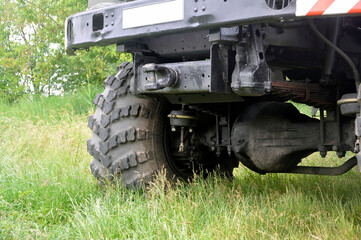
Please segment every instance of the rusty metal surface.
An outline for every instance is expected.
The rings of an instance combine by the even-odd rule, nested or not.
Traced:
[[[281,81],[272,81],[272,94],[276,95],[283,99],[287,100],[291,100],[295,102],[309,104],[307,105],[313,106],[319,108],[327,108],[334,107],[336,103],[336,90],[332,89],[323,88],[320,84],[316,83],[301,82]]]

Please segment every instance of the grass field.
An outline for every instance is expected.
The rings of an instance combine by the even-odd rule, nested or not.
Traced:
[[[161,177],[151,186],[147,194],[111,187],[100,190],[89,169],[91,159],[86,150],[86,139],[91,135],[87,127],[87,114],[93,111],[91,104],[95,91],[88,90],[77,94],[63,97],[41,98],[21,101],[17,104],[11,106],[0,102],[0,239],[206,239],[361,239],[361,174],[355,169],[342,177],[326,177],[274,174],[262,176],[241,167],[235,171],[235,178],[231,181],[223,179],[217,176],[203,180],[196,177],[189,185],[181,183],[165,192],[166,183]],[[331,156],[320,163],[326,166],[339,164],[343,161]],[[305,164],[316,164],[317,154],[305,159]]]

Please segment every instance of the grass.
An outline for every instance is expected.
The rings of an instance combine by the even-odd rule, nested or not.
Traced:
[[[30,102],[21,101],[15,105],[0,104],[0,239],[206,239],[359,239],[361,235],[361,177],[356,168],[342,177],[329,177],[271,174],[261,176],[241,167],[235,170],[235,178],[231,181],[216,176],[203,180],[197,177],[189,184],[180,183],[171,188],[167,187],[167,182],[161,177],[152,185],[146,194],[108,186],[105,190],[100,190],[89,169],[91,159],[86,150],[86,139],[91,135],[87,127],[87,113],[93,111],[91,103],[94,93],[86,91],[73,95],[68,95],[64,97],[38,98]],[[336,165],[343,162],[330,155],[323,165]],[[305,160],[306,164],[317,164],[318,155],[313,155]]]
[[[63,121],[69,117],[71,118],[75,115],[86,115],[91,107],[93,109],[92,102],[97,92],[101,92],[103,88],[100,86],[93,86],[89,85],[75,93],[69,93],[64,96],[51,96],[49,97],[33,95],[26,96],[14,104],[7,104],[5,100],[0,99],[0,116],[13,117],[19,119],[29,119],[35,122],[39,120],[44,121]]]

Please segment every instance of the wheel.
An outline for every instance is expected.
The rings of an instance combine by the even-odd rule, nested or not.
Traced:
[[[94,102],[97,108],[94,115],[89,116],[88,127],[93,131],[92,136],[87,143],[88,152],[95,158],[89,165],[93,174],[101,183],[105,181],[112,181],[118,178],[122,184],[129,188],[136,188],[141,187],[151,181],[155,173],[164,167],[168,179],[181,178],[185,179],[191,177],[194,171],[201,169],[201,164],[190,164],[189,157],[185,154],[180,153],[175,149],[179,141],[170,130],[169,120],[166,117],[171,110],[171,106],[166,100],[149,97],[138,97],[130,93],[129,88],[133,72],[133,64],[125,62],[119,66],[116,75],[110,75],[104,82],[105,89],[103,93],[96,96]],[[195,154],[197,159],[211,160],[210,152],[200,148]],[[206,169],[215,169],[216,163],[212,161],[212,167]]]

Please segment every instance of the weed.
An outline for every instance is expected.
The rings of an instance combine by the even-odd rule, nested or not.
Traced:
[[[100,190],[89,169],[91,158],[86,150],[86,140],[91,133],[87,126],[87,112],[93,110],[91,103],[93,93],[68,95],[63,97],[34,99],[30,102],[23,101],[10,106],[0,102],[0,239],[196,239],[359,239],[361,235],[361,193],[358,189],[361,185],[360,174],[355,169],[341,177],[329,177],[275,174],[259,175],[243,167],[235,169],[235,178],[231,181],[216,175],[204,179],[196,177],[189,183],[180,182],[170,185],[162,175],[145,191],[132,191],[119,187],[109,187],[104,190]],[[304,164],[311,165],[320,164],[316,154],[306,159]],[[343,161],[330,156],[325,165],[337,165]]]

